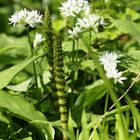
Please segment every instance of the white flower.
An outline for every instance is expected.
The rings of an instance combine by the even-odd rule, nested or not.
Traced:
[[[97,31],[97,27],[100,25],[102,25],[104,28],[105,23],[103,19],[100,18],[102,17],[95,15],[89,15],[88,17],[80,18],[78,20],[77,25],[81,27],[81,28],[90,29],[95,29],[93,30]]]
[[[122,77],[123,72],[118,72],[117,65],[117,63],[121,62],[117,60],[118,58],[118,54],[114,52],[108,53],[110,52],[105,52],[99,59],[104,68],[104,69],[106,72],[106,76],[109,78],[114,78],[116,84],[116,82],[118,82],[122,84],[123,83],[122,81],[127,79],[126,77]]]
[[[9,18],[10,23],[14,25],[14,26],[18,23],[19,23],[24,19],[22,18],[26,17],[27,10],[25,9],[22,10],[18,12],[16,12],[10,17],[12,18]]]
[[[23,20],[32,27],[35,27],[33,26],[37,23],[42,23],[42,15],[39,15],[38,11],[36,10],[31,10],[33,11],[28,11],[26,15],[26,18]]]
[[[86,12],[84,11],[89,10],[89,6],[90,8],[88,1],[86,0],[69,0],[66,2],[64,2],[60,5],[62,5],[59,9],[65,17],[71,16],[75,17],[77,15],[81,12],[83,11]]]
[[[105,27],[105,25],[107,25],[103,18],[100,18],[99,22],[98,20],[99,24],[100,25],[103,27]]]
[[[69,35],[69,38],[76,39],[79,37],[79,33],[82,32],[81,28],[77,26],[75,28],[74,26],[72,30],[69,29],[68,31]]]
[[[114,74],[114,78],[116,83],[117,81],[122,84],[123,84],[123,80],[124,80],[128,79],[126,77],[122,77],[123,72],[118,72],[116,69],[116,74]]]
[[[112,69],[116,69],[118,61],[119,62],[121,62],[117,60],[118,57],[117,53],[113,52],[109,53],[110,52],[106,52],[100,57],[100,61],[102,65],[103,64],[105,70],[107,71],[107,70],[111,71]]]
[[[22,10],[18,12],[15,12],[9,19],[10,23],[14,25],[14,26],[19,23],[20,24],[27,24],[32,27],[34,27],[35,24],[40,22],[41,24],[42,22],[42,15],[39,14],[37,10],[34,10],[30,11],[25,8],[25,9]]]
[[[38,33],[36,33],[35,38],[33,44],[34,47],[37,47],[41,42],[45,40],[46,39],[42,38],[42,34]]]

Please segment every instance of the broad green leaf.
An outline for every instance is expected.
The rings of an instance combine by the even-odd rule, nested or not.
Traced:
[[[135,60],[134,61],[130,66],[130,70],[135,71],[133,72],[139,73],[140,71],[140,51],[138,50],[131,50],[127,53],[131,56],[133,56],[131,57]]]
[[[18,48],[16,47],[2,47],[4,48],[0,48],[0,54],[4,53],[12,49]]]
[[[75,103],[75,106],[79,106],[83,108],[84,107],[90,108],[93,104],[102,98],[105,94],[107,90],[106,91],[106,87],[104,83],[102,83],[104,82],[100,83],[97,85],[89,89],[88,89],[81,93]]]
[[[7,48],[8,49],[9,48],[13,49],[11,48],[26,48],[26,50],[27,52],[25,53],[28,53],[29,47],[28,38],[26,37],[21,37],[19,38],[11,36],[7,36],[7,35],[3,33],[4,34],[0,34],[0,50],[4,48],[6,49]]]
[[[1,113],[3,112],[0,112],[0,121],[4,122],[5,123],[9,124],[9,120]]]
[[[72,118],[71,113],[72,112],[69,112],[68,123],[68,131],[70,135],[70,140],[75,140],[75,132],[74,131],[75,123]]]
[[[14,91],[18,91],[23,92],[27,91],[30,83],[31,83],[32,79],[33,78],[31,78],[27,79],[27,80],[20,83],[16,85],[11,85],[7,86],[7,88],[13,90]],[[42,76],[43,76],[43,80],[44,84],[47,84],[50,80],[49,76],[50,78],[50,72],[49,71],[45,71]],[[41,86],[40,80],[38,76],[38,82],[39,80],[38,85],[39,89]]]
[[[130,34],[140,45],[140,23],[136,23],[131,21],[115,20],[114,21],[115,23],[118,28],[121,32]]]
[[[121,115],[120,114],[116,114],[115,116],[116,120],[116,126],[115,124],[116,130],[116,139],[119,140],[128,140],[126,127],[125,126],[127,125],[125,123],[127,122],[125,121],[123,115],[122,118],[124,119],[121,119]],[[122,124],[124,126],[122,127]],[[123,128],[124,128],[125,129],[121,129]]]
[[[137,11],[129,8],[126,8],[125,14],[124,17],[125,18],[135,21],[133,20],[137,20],[140,19],[140,14],[137,12],[135,12]]]
[[[98,134],[96,130],[95,130],[93,134],[90,138],[92,139],[90,140],[100,140],[99,134]]]
[[[34,61],[34,60],[38,58],[38,56],[34,57],[33,57],[26,60],[22,62],[7,69],[0,72],[0,89],[1,89],[7,86],[14,76],[23,69],[29,64]]]
[[[89,136],[89,139],[94,140],[93,138],[98,138],[97,134],[96,136],[94,136],[96,132],[96,129],[94,129],[98,123],[102,116],[103,115],[98,115],[90,113],[88,113],[84,114],[86,113],[82,114],[82,121],[81,119],[82,123],[82,127],[83,125],[82,132],[81,131],[80,135],[78,140],[84,140],[88,138]],[[89,124],[88,121],[90,121],[86,118],[90,118],[91,120],[91,121]],[[94,133],[91,134],[91,130],[94,130]],[[84,126],[83,124],[84,122]]]
[[[77,99],[73,108],[72,109],[72,117],[77,124],[78,125],[80,125],[81,121],[80,121],[82,113],[82,109],[84,108],[88,108],[88,109],[92,107],[94,104],[95,103],[101,99],[105,94],[107,90],[106,91],[106,87],[104,83],[102,82],[98,82],[98,80],[96,84],[96,81],[92,86],[92,88],[87,89],[83,92],[81,93]]]
[[[101,115],[90,113],[90,117],[91,121],[88,125],[88,128],[91,129],[96,127],[96,126],[99,122],[103,116],[104,115]]]
[[[27,138],[23,138],[23,140],[32,140],[32,137],[25,137]]]
[[[10,93],[3,93],[1,90],[0,92],[0,108],[7,110],[15,116],[20,118],[26,121],[30,124],[30,123],[36,127],[44,138],[45,136],[47,140],[53,140],[54,135],[54,131],[52,127],[48,124],[44,122],[47,121],[46,117],[40,112],[36,110],[35,110],[34,106],[26,101],[21,97],[9,94]]]
[[[81,121],[83,132],[82,136],[83,138],[81,139],[85,139],[89,138],[90,130],[90,128],[89,130],[87,126],[88,124],[89,119],[88,121],[88,115],[85,111],[85,109],[83,109]]]
[[[95,66],[93,60],[83,60],[81,64],[81,66],[83,69],[90,68],[91,70],[95,70]]]
[[[53,22],[53,27],[55,31],[56,29],[57,33],[59,31],[66,26],[66,21],[62,20],[56,20]]]

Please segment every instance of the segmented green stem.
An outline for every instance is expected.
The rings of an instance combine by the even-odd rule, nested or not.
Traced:
[[[55,77],[57,92],[58,100],[60,115],[62,126],[63,129],[66,130],[67,130],[68,124],[67,125],[68,121],[68,112],[67,105],[66,94],[64,90],[64,84],[65,86],[64,79],[63,62],[63,55],[61,42],[60,35],[56,35],[55,38],[54,55],[54,69]],[[63,135],[63,140],[66,140],[67,138],[67,137],[64,132]]]

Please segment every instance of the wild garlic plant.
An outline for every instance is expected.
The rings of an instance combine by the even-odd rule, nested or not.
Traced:
[[[25,8],[21,10],[16,12],[9,18],[10,24],[13,24],[13,26],[20,25],[24,25],[26,29],[29,42],[30,46],[31,54],[31,56],[34,56],[34,48],[38,46],[44,39],[42,39],[42,35],[38,33],[36,33],[35,38],[33,44],[30,37],[29,30],[30,27],[33,28],[37,25],[35,24],[41,23],[41,24],[43,23],[42,19],[42,15],[36,10],[30,10],[32,11],[25,9],[27,8]],[[40,97],[39,91],[38,84],[37,76],[38,78],[37,72],[36,63],[37,62],[33,61],[33,64],[34,78],[37,91],[38,101]]]

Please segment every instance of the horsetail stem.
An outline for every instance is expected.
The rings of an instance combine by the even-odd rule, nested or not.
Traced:
[[[56,84],[57,92],[58,100],[60,115],[62,126],[63,129],[66,130],[67,130],[68,124],[67,125],[68,121],[68,112],[67,105],[66,94],[64,90],[64,84],[65,86],[64,79],[63,62],[63,55],[61,42],[60,35],[56,34],[58,35],[55,35],[55,39],[54,54],[54,71]],[[67,137],[63,132],[63,140],[66,140],[67,138]]]
[[[47,45],[48,51],[48,55],[47,55],[49,66],[50,64],[50,70],[51,76],[50,81],[51,79],[51,84],[52,92],[57,94],[58,98],[58,102],[59,106],[60,116],[62,124],[62,128],[65,130],[67,130],[68,114],[67,103],[66,99],[66,95],[64,91],[64,83],[63,66],[63,60],[62,49],[61,40],[59,35],[54,35],[54,31],[53,30],[51,18],[49,13],[48,8],[46,8],[44,21],[45,25],[45,26],[46,31],[45,32]],[[63,140],[67,140],[68,139],[64,132],[63,135]]]

